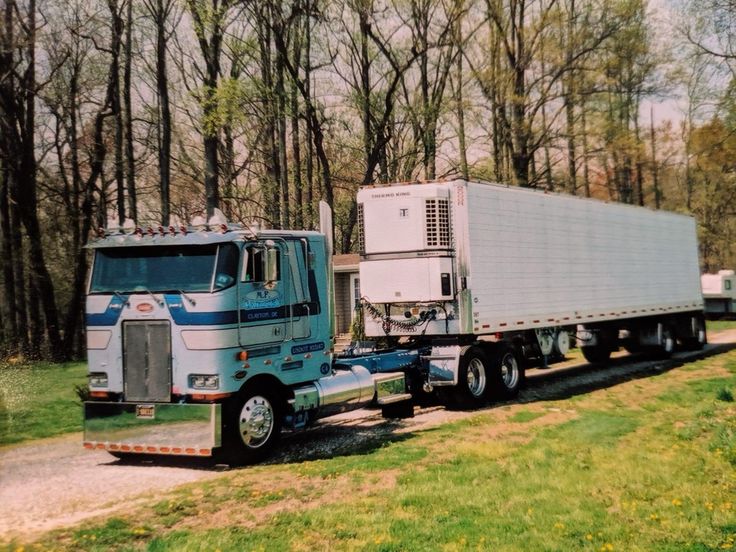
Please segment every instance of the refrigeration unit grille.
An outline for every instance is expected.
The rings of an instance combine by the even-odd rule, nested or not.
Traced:
[[[447,199],[426,199],[425,205],[426,247],[450,247],[449,203]]]
[[[358,233],[359,252],[362,254],[365,253],[365,240],[364,219],[363,204],[359,203],[357,206]]]

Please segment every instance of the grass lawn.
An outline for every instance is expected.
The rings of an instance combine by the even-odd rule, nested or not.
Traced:
[[[736,350],[653,376],[561,400],[500,406],[455,423],[385,439],[364,450],[333,458],[235,470],[207,482],[187,485],[120,514],[47,535],[36,546],[64,550],[236,551],[249,550],[347,550],[630,551],[714,551],[734,548],[736,539],[736,366]]]
[[[82,427],[82,414],[81,405],[73,386],[87,384],[86,363],[71,363],[61,364],[35,363],[28,365],[0,365],[0,446],[31,439],[42,438],[73,431],[80,431]]]
[[[732,329],[736,329],[736,320],[707,320],[706,323],[706,327],[708,332],[715,331],[727,330]]]

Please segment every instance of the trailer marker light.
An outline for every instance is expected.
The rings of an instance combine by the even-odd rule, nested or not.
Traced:
[[[131,447],[128,445],[121,445],[121,450],[124,451],[131,451]]]
[[[138,452],[144,452],[144,447],[141,445],[134,445],[133,447],[133,451]]]
[[[185,450],[186,454],[192,454],[190,455],[196,454],[196,449],[192,448],[186,448]]]
[[[159,452],[166,454],[169,454],[171,450],[170,447],[166,447],[162,446],[161,448],[160,446]]]
[[[178,454],[182,452],[182,449],[179,447],[174,447],[170,450],[172,450],[172,453]]]
[[[105,445],[102,443],[97,443],[95,447],[96,449],[100,449],[104,450],[105,449]]]
[[[84,442],[83,445],[84,448],[89,449],[94,449],[94,445],[92,443],[88,442]]]
[[[152,453],[157,451],[157,447],[153,446],[147,446],[146,449],[147,452],[152,452]]]

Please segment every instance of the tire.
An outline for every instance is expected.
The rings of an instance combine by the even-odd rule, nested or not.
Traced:
[[[460,360],[457,385],[453,391],[453,402],[455,406],[473,408],[481,406],[488,402],[490,383],[489,361],[482,349],[476,346],[472,346],[465,352]]]
[[[262,386],[257,386],[244,391],[227,405],[223,413],[223,424],[222,447],[220,459],[231,465],[245,465],[259,462],[268,456],[274,448],[280,437],[284,410],[283,402],[278,394]]]
[[[666,325],[664,325],[662,329],[662,339],[661,344],[654,349],[654,358],[662,360],[670,358],[674,352],[676,347],[676,339],[671,327]]]
[[[682,339],[682,346],[685,350],[689,350],[693,351],[702,350],[707,342],[707,337],[704,319],[702,317],[698,317],[696,323],[696,335]]]
[[[602,345],[594,345],[596,346],[581,347],[581,350],[585,359],[591,364],[603,364],[608,361],[612,352],[610,348]]]
[[[492,384],[490,390],[491,397],[495,399],[506,400],[516,397],[524,384],[525,378],[525,371],[514,348],[508,344],[499,344],[493,352],[491,356],[492,376]]]

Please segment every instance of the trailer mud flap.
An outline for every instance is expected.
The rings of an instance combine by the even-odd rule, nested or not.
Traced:
[[[150,403],[84,402],[84,447],[88,449],[97,449],[123,453],[138,453],[198,456],[212,456],[212,449],[221,446],[221,404],[172,404]]]

